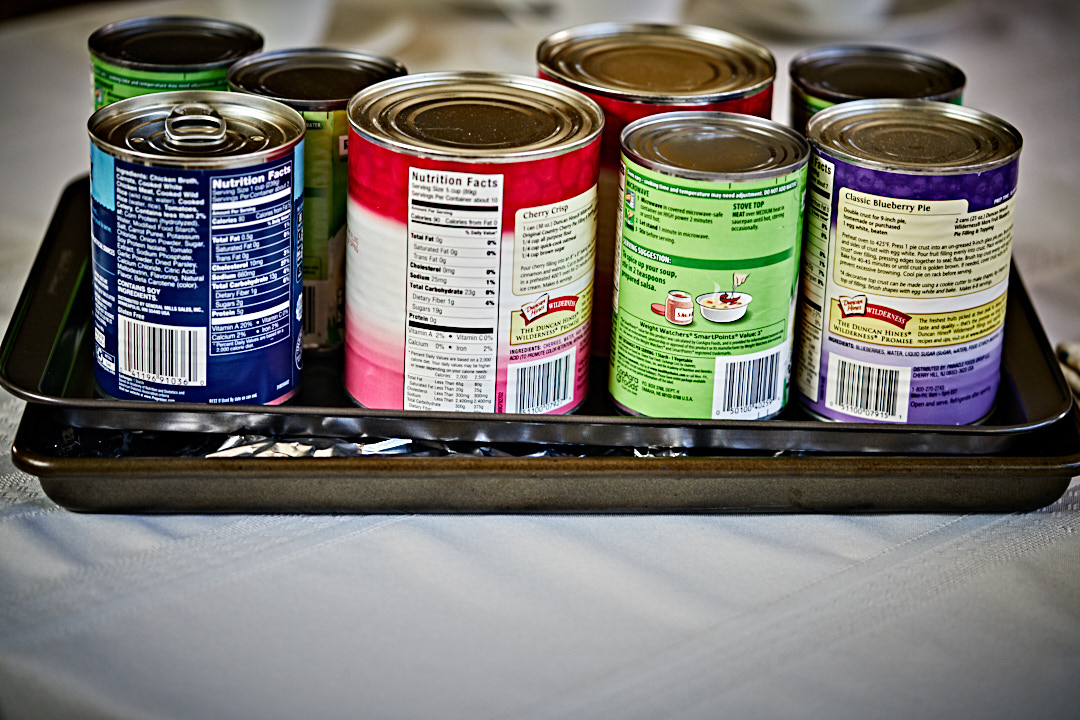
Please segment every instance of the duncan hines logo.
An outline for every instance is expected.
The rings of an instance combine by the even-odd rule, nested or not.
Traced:
[[[578,300],[578,296],[565,296],[552,299],[545,293],[534,300],[521,306],[521,313],[527,325],[546,315],[560,311],[574,311]]]
[[[859,295],[854,297],[840,296],[838,300],[842,317],[859,316],[888,323],[902,329],[906,329],[907,323],[912,319],[910,315],[886,306],[869,304],[865,295]]]
[[[843,318],[853,315],[865,315],[867,307],[867,298],[864,294],[852,297],[840,296],[838,300]]]
[[[549,296],[545,293],[535,300],[521,306],[521,312],[527,323],[531,322],[547,313],[548,311]]]

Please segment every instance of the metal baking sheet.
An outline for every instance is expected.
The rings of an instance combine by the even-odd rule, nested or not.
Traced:
[[[39,477],[42,488],[57,503],[74,511],[146,513],[177,512],[363,512],[558,513],[581,512],[991,512],[1024,511],[1046,506],[1061,496],[1080,469],[1080,432],[1075,411],[1062,421],[1030,433],[1021,452],[998,455],[898,455],[874,453],[739,452],[643,457],[593,446],[580,456],[533,455],[538,447],[520,442],[498,454],[441,456],[273,457],[224,458],[201,455],[218,440],[201,433],[124,431],[71,428],[58,423],[46,407],[28,403],[13,446],[13,460],[18,467]]]
[[[98,397],[93,386],[88,179],[80,177],[64,190],[0,349],[0,384],[61,424],[83,428],[229,434],[259,433],[273,436],[392,437],[473,442],[721,449],[754,452],[800,452],[983,455],[1001,454],[1029,439],[1029,435],[1067,420],[1073,400],[1018,274],[1013,269],[1006,319],[1002,381],[994,414],[981,425],[954,426],[824,422],[802,415],[794,403],[777,419],[761,421],[684,420],[631,417],[616,414],[606,397],[606,362],[594,361],[591,400],[575,415],[553,416],[367,410],[350,404],[341,382],[341,355],[307,355],[300,394],[286,406],[220,406],[121,401]]]

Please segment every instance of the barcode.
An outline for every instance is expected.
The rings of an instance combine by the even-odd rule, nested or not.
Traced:
[[[120,373],[144,380],[161,384],[189,386],[206,384],[206,330],[202,328],[187,328],[154,324],[118,316],[118,369]]]
[[[911,372],[910,368],[879,365],[845,358],[832,354],[829,360],[826,399],[826,407],[858,417],[881,420],[904,422],[907,417]]]
[[[779,412],[782,406],[784,383],[780,375],[782,357],[787,356],[782,347],[750,356],[728,357],[717,357],[714,381],[713,418],[759,418]]]
[[[561,407],[573,398],[573,373],[575,365],[576,349],[557,357],[536,362],[513,365],[508,368],[509,372],[508,385],[509,413],[542,413]]]

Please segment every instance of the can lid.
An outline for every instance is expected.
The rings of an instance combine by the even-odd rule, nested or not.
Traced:
[[[876,169],[931,174],[984,171],[1010,162],[1018,156],[1022,145],[1022,136],[1012,125],[985,112],[944,102],[903,99],[866,99],[832,106],[811,116],[806,133],[813,145],[837,157]]]
[[[588,144],[600,136],[604,121],[603,112],[595,102],[572,89],[541,79],[508,74],[477,72],[433,72],[400,77],[384,81],[361,91],[348,104],[348,114],[352,128],[367,140],[413,154],[448,159],[464,159],[502,162],[557,155]]]
[[[91,54],[110,63],[133,69],[153,71],[186,70],[202,68],[226,67],[237,59],[261,50],[264,41],[262,35],[250,27],[236,23],[207,18],[178,16],[156,16],[135,18],[109,24],[91,34],[87,43]]]
[[[536,52],[539,69],[546,75],[581,90],[623,100],[661,104],[688,103],[708,103],[749,96],[772,84],[776,70],[775,59],[766,48],[744,37],[712,28],[690,25],[604,22],[578,26],[554,33],[541,42]]]
[[[812,49],[797,55],[790,63],[790,76],[793,84],[811,96],[836,103],[869,98],[912,98],[950,100],[960,96],[966,80],[964,73],[956,66],[940,58],[895,48],[863,45],[839,45]]]
[[[238,61],[229,68],[228,83],[232,90],[274,98],[300,110],[325,110],[344,109],[349,99],[359,91],[377,82],[407,74],[404,65],[394,59],[366,53],[326,48],[307,48],[258,53]]]
[[[740,114],[712,112],[689,111],[656,114],[633,122],[624,129],[621,139],[624,153],[635,162],[649,169],[682,178],[718,182],[735,181],[744,182],[775,177],[793,172],[806,164],[809,157],[809,145],[804,137],[785,126],[769,120]]]
[[[115,156],[125,160],[165,166],[190,167],[225,167],[235,164],[229,160],[242,157],[257,161],[262,155],[268,159],[300,141],[305,134],[305,121],[296,111],[271,99],[220,91],[176,91],[132,97],[109,105],[94,113],[88,122],[88,131],[93,142]]]

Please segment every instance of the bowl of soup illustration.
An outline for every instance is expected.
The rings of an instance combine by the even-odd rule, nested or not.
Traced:
[[[744,316],[752,299],[751,295],[747,293],[731,291],[733,292],[713,292],[700,295],[695,298],[695,302],[699,306],[702,317],[712,322],[719,323],[736,321]]]

